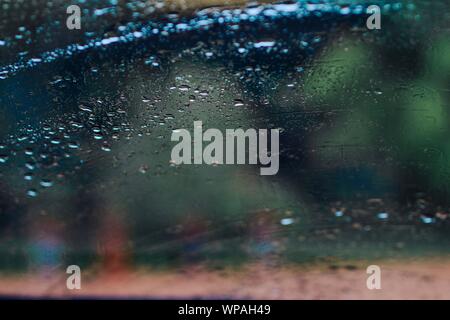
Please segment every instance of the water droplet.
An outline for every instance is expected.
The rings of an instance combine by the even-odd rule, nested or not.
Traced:
[[[275,44],[275,42],[273,41],[262,41],[260,42],[254,43],[254,47],[257,48],[269,48],[274,46]]]
[[[50,144],[59,145],[61,142],[61,140],[56,138],[54,140],[53,138],[50,142],[52,143]]]
[[[104,145],[101,147],[101,151],[102,150],[106,152],[110,152],[111,151],[111,147],[108,145]]]
[[[27,155],[30,156],[34,154],[33,150],[30,148],[26,148],[24,152],[26,156]]]
[[[280,220],[281,225],[290,225],[294,223],[294,219],[292,218],[284,218]]]
[[[234,102],[234,107],[240,107],[244,106],[244,104],[243,100],[239,99],[235,99]]]
[[[39,194],[38,193],[35,189],[29,189],[29,191],[28,189],[26,193],[27,195],[27,196],[31,197],[35,197]]]
[[[25,162],[25,167],[30,170],[34,170],[36,166],[37,165],[33,162],[27,162],[26,164]]]
[[[334,211],[336,212],[334,213],[336,217],[342,217],[344,214],[345,213],[341,210],[336,210],[338,211]]]
[[[72,149],[77,149],[79,148],[79,144],[76,142],[70,142],[69,144],[68,142],[68,147]]]
[[[0,163],[6,163],[9,157],[6,155],[0,155]]]
[[[85,112],[92,113],[93,109],[92,111],[92,108],[89,107],[84,105],[80,105],[79,108],[80,110]]]
[[[434,218],[422,215],[421,218],[420,216],[422,222],[425,224],[430,224],[435,222],[435,219]]]
[[[381,212],[377,214],[377,218],[381,220],[384,220],[388,219],[389,215],[389,214],[385,212]]]
[[[49,188],[49,187],[53,186],[53,182],[50,180],[46,179],[42,179],[40,182],[40,185],[45,188]]]
[[[143,174],[147,173],[147,172],[149,168],[147,165],[142,165],[141,167],[140,165],[139,172]]]
[[[93,136],[95,140],[102,140],[103,138],[104,137],[100,134],[94,134],[94,136]]]
[[[179,90],[185,92],[185,91],[189,91],[190,89],[191,88],[187,85],[180,85],[178,88]]]

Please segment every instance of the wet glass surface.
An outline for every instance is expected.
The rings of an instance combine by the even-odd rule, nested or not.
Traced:
[[[111,1],[75,1],[82,9],[82,30],[68,30],[65,25],[67,1],[26,1],[0,2],[0,271],[6,280],[20,276],[38,277],[73,264],[94,274],[153,270],[176,272],[199,265],[213,271],[259,263],[274,269],[292,265],[352,266],[366,260],[442,257],[449,255],[449,141],[450,21],[447,1],[374,2],[382,8],[382,29],[369,31],[366,26],[368,1],[304,1],[269,4],[232,2],[225,6],[219,1],[165,2]],[[255,165],[176,165],[171,162],[172,131],[183,127],[191,131],[195,120],[202,120],[204,128],[280,128],[280,169],[276,176],[261,176]],[[118,293],[127,295],[127,285]]]

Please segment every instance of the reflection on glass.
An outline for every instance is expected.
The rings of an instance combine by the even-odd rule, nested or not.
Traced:
[[[403,272],[415,271],[418,282],[423,274],[439,281],[449,273],[448,195],[449,189],[448,159],[450,46],[448,30],[448,5],[444,0],[425,3],[381,2],[382,29],[367,30],[366,1],[303,1],[283,3],[232,1],[188,1],[145,2],[105,1],[78,4],[83,8],[81,31],[65,29],[65,1],[18,2],[2,5],[0,29],[0,256],[0,295],[63,296],[79,295],[100,296],[259,298],[371,298],[370,292],[356,286],[346,291],[346,280],[359,276],[364,285],[368,264],[386,265],[393,270],[391,283],[401,283]],[[174,165],[170,160],[172,131],[181,128],[191,129],[197,119],[208,129],[280,128],[280,172],[274,176],[261,176],[255,165]],[[65,288],[66,267],[77,264],[83,272],[83,290],[73,292]],[[414,297],[414,291],[402,286],[385,297]],[[441,299],[449,294],[431,284],[423,290]]]

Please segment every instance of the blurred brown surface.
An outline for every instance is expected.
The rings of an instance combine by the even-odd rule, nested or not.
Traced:
[[[59,277],[52,278],[14,277],[0,277],[0,295],[19,295],[38,297],[92,297],[187,298],[209,298],[213,297],[259,299],[431,299],[450,299],[450,260],[431,260],[429,261],[413,261],[409,263],[387,262],[380,262],[382,281],[380,290],[369,290],[366,286],[366,263],[361,262],[356,265],[345,265],[332,269],[327,266],[315,267],[297,267],[269,268],[259,265],[252,265],[238,271],[228,270],[214,271],[206,270],[200,267],[193,267],[182,272],[152,271],[144,270],[114,277],[103,276],[83,275],[81,290],[68,291],[65,287],[66,275],[61,273]]]

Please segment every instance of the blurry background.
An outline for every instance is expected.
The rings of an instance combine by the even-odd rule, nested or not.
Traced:
[[[243,266],[255,261],[273,267],[295,264],[324,263],[328,266],[367,259],[443,257],[449,253],[449,98],[450,64],[449,9],[446,1],[305,1],[277,3],[235,1],[0,1],[0,272],[8,274],[49,273],[73,263],[97,272],[122,272],[139,268],[177,270],[199,264],[214,269]],[[180,127],[192,130],[194,120],[202,120],[204,128],[280,128],[280,170],[277,176],[259,176],[259,166],[178,166],[170,165],[171,131]],[[382,30],[367,30],[365,7],[374,2],[382,8]],[[82,9],[82,30],[68,30],[65,25],[67,5],[78,4]]]

